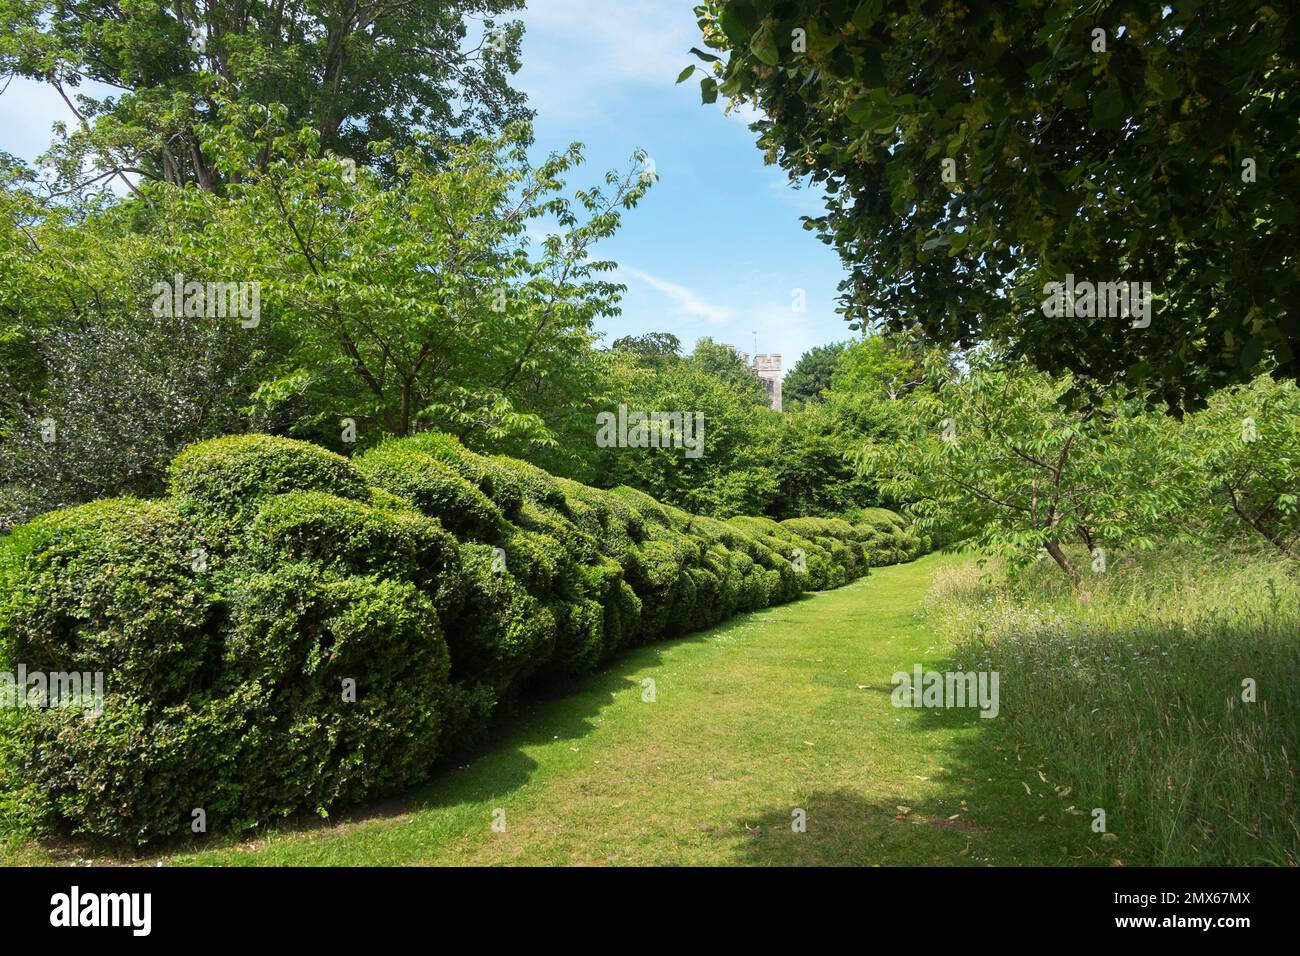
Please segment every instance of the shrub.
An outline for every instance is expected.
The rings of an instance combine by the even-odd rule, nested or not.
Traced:
[[[562,510],[566,523],[580,530],[587,540],[599,541],[603,554],[620,559],[635,542],[624,521],[620,519],[600,491],[567,479],[557,479],[557,484],[562,491],[564,500]]]
[[[194,809],[201,808],[215,823],[247,825],[259,821],[251,802],[264,801],[276,792],[258,793],[253,789],[262,776],[248,757],[265,717],[265,703],[254,684],[228,696],[197,695],[184,703],[160,708],[144,700],[110,692],[99,715],[61,708],[14,711],[5,748],[5,769],[20,824],[43,832],[62,831],[133,846],[190,831]]]
[[[285,562],[309,560],[335,570],[411,581],[434,597],[434,605],[442,616],[455,616],[463,604],[465,585],[456,539],[442,529],[438,521],[415,511],[396,511],[319,492],[293,492],[266,499],[249,527],[246,549],[252,562],[266,570]]]
[[[640,642],[642,603],[631,586],[625,580],[619,580],[610,603],[605,606],[605,644],[604,649],[606,656],[623,647],[632,645]]]
[[[467,543],[461,546],[462,561],[467,574],[468,588],[465,612],[447,636],[452,659],[452,678],[458,682],[485,683],[493,687],[498,699],[507,698],[520,682],[548,660],[555,646],[555,623],[553,611],[541,604],[496,558],[494,550],[486,545]]]
[[[683,565],[682,554],[665,540],[647,542],[631,550],[625,568],[628,581],[642,603],[641,625],[637,636],[639,641],[651,641],[663,637],[678,596],[677,586]]]
[[[65,707],[9,713],[0,732],[2,802],[35,826],[135,844],[188,832],[193,808],[203,807],[212,830],[231,830],[372,798],[422,779],[439,756],[464,751],[481,741],[492,719],[535,678],[588,673],[621,648],[712,626],[737,611],[761,608],[858,577],[872,564],[915,553],[919,540],[888,512],[871,521],[698,518],[626,487],[607,492],[549,476],[528,464],[472,454],[448,436],[431,433],[382,444],[351,462],[302,442],[245,435],[191,446],[172,464],[172,496],[162,501],[108,500],[47,515],[16,530],[0,548],[0,657],[46,671],[104,671],[107,698],[98,717]],[[801,573],[792,564],[798,548],[807,561]],[[215,547],[212,566],[202,563],[205,547]]]
[[[562,570],[562,560],[566,557],[563,549],[554,537],[508,525],[499,543],[504,553],[505,567],[533,594],[542,598],[552,591]]]
[[[627,486],[620,486],[606,492],[607,498],[618,515],[630,524],[636,519],[632,516],[638,516],[642,520],[637,523],[644,529],[646,525],[655,524],[665,527],[670,527],[669,509],[646,493]],[[642,529],[641,535],[647,533]]]
[[[704,559],[704,567],[711,571],[717,581],[716,590],[711,599],[711,606],[716,609],[715,622],[729,618],[738,610],[742,590],[743,574],[742,567],[752,567],[753,562],[744,554],[732,554],[724,547],[715,544],[707,550]]]
[[[464,448],[454,437],[441,432],[429,431],[410,437],[401,443],[403,447],[426,454],[436,459],[476,486],[507,515],[515,513],[523,502],[524,494],[520,481],[512,469],[502,466],[498,460],[477,455]]]
[[[486,739],[498,702],[497,692],[490,684],[479,682],[453,682],[448,687],[445,698],[443,729],[439,742],[439,752],[444,755],[457,755],[465,753],[480,745]]]
[[[413,503],[423,514],[440,519],[445,527],[454,533],[479,540],[492,540],[505,517],[485,494],[438,459],[411,449],[401,442],[388,442],[365,453],[356,460],[357,470],[370,482]]]
[[[520,488],[525,500],[554,509],[563,509],[566,503],[565,495],[556,478],[545,471],[526,462],[501,456],[493,456],[486,459],[503,473],[511,476]]]
[[[59,708],[24,712],[14,727],[5,759],[21,783],[18,801],[29,823],[50,828],[69,823],[72,832],[133,843],[190,832],[193,809],[202,808],[210,829],[233,830],[303,811],[326,812],[330,807],[384,794],[426,776],[436,754],[448,666],[447,653],[431,603],[409,584],[352,577],[322,578],[314,566],[300,564],[242,580],[233,597],[233,621],[218,685],[168,707],[133,695],[109,694],[99,715]],[[353,682],[354,694],[345,695],[345,680]]]
[[[527,501],[522,506],[515,520],[518,527],[544,534],[559,542],[569,557],[574,561],[591,562],[598,559],[609,543],[582,530],[562,514],[543,505]]]
[[[605,618],[604,609],[599,602],[588,598],[575,601],[554,600],[549,605],[557,624],[555,650],[546,668],[552,673],[575,675],[590,673],[602,660],[604,648]]]
[[[352,499],[364,499],[369,495],[364,481],[345,458],[307,442],[257,434],[229,436],[193,444],[174,458],[169,470],[169,490],[184,515],[202,532],[209,547],[225,552],[257,510],[263,497],[291,491],[321,491]]]
[[[109,499],[43,515],[14,533],[0,606],[0,658],[13,665],[23,663],[30,672],[103,672],[107,690],[167,703],[178,701],[212,680],[214,601],[205,588],[204,574],[195,570],[195,538],[170,503]]]
[[[302,562],[242,581],[234,596],[233,622],[225,648],[223,679],[233,685],[255,682],[265,695],[264,706],[270,716],[260,727],[265,743],[256,769],[264,778],[257,791],[277,795],[259,816],[309,810],[322,812],[339,803],[354,802],[426,776],[436,755],[449,665],[448,651],[437,614],[428,597],[406,581],[323,575],[316,566]]]

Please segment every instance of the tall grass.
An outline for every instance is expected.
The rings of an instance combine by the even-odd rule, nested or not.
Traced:
[[[1297,750],[1300,746],[1300,576],[1282,561],[1255,551],[1210,553],[1180,548],[1119,559],[1089,579],[1090,602],[1081,605],[1056,567],[1044,561],[1012,578],[1000,564],[977,568],[974,561],[938,576],[927,600],[927,616],[956,646],[963,666],[1000,671],[1001,711],[1020,741],[1045,758],[1058,786],[1072,786],[1071,802],[1089,815],[1094,807],[1104,808],[1112,848],[1127,861],[1163,865],[1297,864],[1300,860],[1300,826],[1296,814]],[[1244,701],[1246,681],[1255,683],[1256,701]]]

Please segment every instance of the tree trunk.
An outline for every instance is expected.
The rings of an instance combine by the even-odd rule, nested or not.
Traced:
[[[1259,516],[1251,516],[1241,505],[1237,495],[1234,491],[1231,496],[1231,506],[1239,518],[1255,531],[1266,541],[1275,547],[1284,555],[1294,561],[1300,561],[1300,553],[1288,546],[1285,540],[1276,534],[1271,533]]]
[[[194,170],[195,179],[199,186],[206,192],[216,194],[219,188],[219,180],[215,171],[209,164],[203,154],[201,146],[196,133],[192,133],[191,150],[191,160]]]
[[[1096,546],[1095,541],[1087,527],[1080,526],[1078,530],[1090,554],[1094,551]]]
[[[1058,565],[1068,575],[1082,602],[1087,604],[1087,595],[1082,586],[1082,576],[1069,560],[1062,549],[1059,540],[1054,540],[1047,543],[1046,548],[1048,552]]]
[[[411,402],[411,395],[412,387],[410,382],[403,382],[401,389],[400,398],[401,405],[400,410],[400,436],[405,437],[410,434]]]

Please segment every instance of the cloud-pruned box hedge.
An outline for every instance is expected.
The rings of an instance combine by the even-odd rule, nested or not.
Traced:
[[[10,710],[0,735],[0,801],[31,828],[136,844],[190,832],[195,809],[203,809],[208,829],[229,831],[308,811],[321,812],[391,793],[428,777],[437,758],[480,741],[492,717],[535,680],[588,673],[622,649],[708,627],[730,616],[852,581],[873,566],[914,558],[924,544],[890,511],[867,511],[858,520],[737,518],[725,521],[691,515],[629,488],[600,490],[555,477],[520,460],[471,453],[448,435],[429,433],[385,443],[350,460],[304,442],[262,435],[229,436],[190,446],[171,465],[169,496],[157,501],[113,499],[51,513],[15,530],[0,551],[0,670],[103,671],[106,696],[98,714],[64,707]]]

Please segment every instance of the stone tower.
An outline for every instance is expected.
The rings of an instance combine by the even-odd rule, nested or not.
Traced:
[[[768,396],[770,408],[782,412],[782,397],[781,354],[759,354],[754,357],[752,368],[755,373],[763,383]]]
[[[773,410],[782,411],[781,354],[757,354],[751,363],[748,353],[737,349],[732,345],[725,343],[718,343],[737,354],[741,361],[750,367],[763,384],[768,398],[769,405]]]

